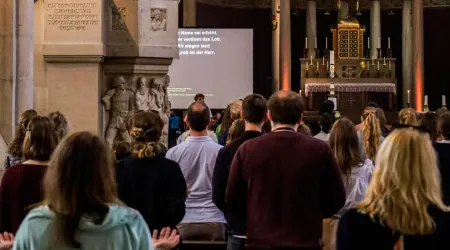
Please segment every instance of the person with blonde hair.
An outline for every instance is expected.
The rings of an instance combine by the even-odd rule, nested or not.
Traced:
[[[450,245],[450,208],[444,205],[442,198],[440,175],[437,165],[436,155],[431,142],[427,134],[414,128],[395,129],[381,146],[376,159],[375,172],[367,191],[365,199],[354,208],[347,211],[342,217],[339,224],[337,236],[337,250],[375,249],[380,250],[405,249],[424,249],[431,250],[444,249]]]
[[[417,113],[414,109],[410,108],[404,108],[406,109],[402,109],[399,113],[399,123],[403,125],[419,126],[417,125],[419,125],[417,117]]]
[[[240,137],[244,134],[245,130],[245,121],[242,119],[237,119],[239,120],[235,120],[230,128],[227,139],[226,143],[227,145],[229,144],[236,139]]]
[[[238,101],[235,101],[229,105],[229,117],[224,117],[221,128],[221,131],[218,137],[218,143],[223,146],[226,145],[226,141],[228,137],[229,129],[230,129],[233,122],[241,117],[242,105],[242,101],[240,100],[236,100]]]
[[[340,211],[330,218],[324,220],[323,227],[323,232],[324,250],[335,250],[335,244],[337,224],[341,216],[354,205],[358,203],[364,199],[366,190],[372,176],[374,169],[372,161],[367,159],[364,162],[361,158],[361,153],[359,148],[357,132],[354,124],[348,118],[341,118],[336,121],[332,128],[328,142],[337,161],[338,166],[341,170],[347,197],[344,207]]]
[[[48,116],[53,122],[55,126],[55,132],[57,136],[58,142],[64,138],[69,132],[69,123],[67,119],[61,112],[57,111],[50,113]]]
[[[120,199],[129,206],[139,211],[142,215],[151,231],[167,227],[175,228],[178,223],[182,220],[185,214],[185,203],[187,188],[185,180],[179,164],[170,160],[165,157],[166,149],[163,144],[159,143],[164,125],[160,115],[154,111],[136,113],[130,120],[130,135],[132,139],[131,148],[131,156],[117,163],[117,171],[118,191]]]
[[[377,115],[377,109],[373,107],[368,107],[364,109],[362,116],[363,120],[363,127],[358,131],[358,135],[361,154],[361,158],[364,160],[367,159],[374,160],[378,149],[384,138],[381,131],[380,122]]]

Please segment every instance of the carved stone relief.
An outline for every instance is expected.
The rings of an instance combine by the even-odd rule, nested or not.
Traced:
[[[161,8],[154,8],[152,9],[151,10],[151,18],[150,23],[151,21],[151,27],[152,31],[166,31],[167,25],[167,9]]]

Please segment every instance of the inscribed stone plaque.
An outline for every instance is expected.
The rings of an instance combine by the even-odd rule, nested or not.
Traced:
[[[102,1],[94,0],[45,0],[45,43],[72,43],[76,42],[91,43],[96,43],[101,42],[102,30]]]

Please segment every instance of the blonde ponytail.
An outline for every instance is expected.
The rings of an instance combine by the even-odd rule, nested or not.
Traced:
[[[402,109],[399,113],[399,119],[400,124],[406,125],[417,126],[418,126],[417,115],[416,111],[414,109],[410,108],[405,108],[407,109]]]
[[[376,115],[377,110],[373,107],[369,107],[364,110],[363,116],[364,120],[364,126],[362,130],[363,144],[364,151],[366,155],[367,159],[374,160],[378,149],[381,143],[380,136],[381,138],[381,129],[379,120]]]

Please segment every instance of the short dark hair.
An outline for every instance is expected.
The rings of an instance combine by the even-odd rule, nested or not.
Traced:
[[[268,110],[269,110],[272,122],[280,124],[293,125],[298,124],[301,117],[304,111],[304,105],[302,99],[299,94],[292,91],[286,90],[282,90],[284,91],[279,91],[271,96],[268,102]]]
[[[202,101],[196,101],[189,106],[187,112],[187,119],[190,129],[200,132],[205,130],[209,124],[210,120],[210,111],[207,105]]]
[[[205,99],[205,95],[201,93],[199,93],[195,95],[194,100],[195,101],[197,101],[201,99]]]
[[[441,136],[445,139],[450,139],[450,113],[446,112],[439,117],[438,125],[438,129]]]
[[[333,124],[333,120],[330,114],[329,113],[326,113],[322,114],[319,120],[319,125],[320,125],[323,132],[325,133],[329,133]]]
[[[379,108],[379,105],[375,102],[369,102],[367,105],[367,107],[370,107]]]
[[[245,120],[246,121],[250,123],[257,124],[263,123],[267,115],[267,101],[262,95],[258,94],[251,94],[247,96],[246,96],[243,101],[242,106],[243,115]]]
[[[53,121],[48,117],[38,115],[32,119],[29,124],[26,132],[23,147],[23,155],[26,160],[49,161],[51,156],[53,152],[56,148],[58,143],[57,136],[55,132],[55,127]]]

